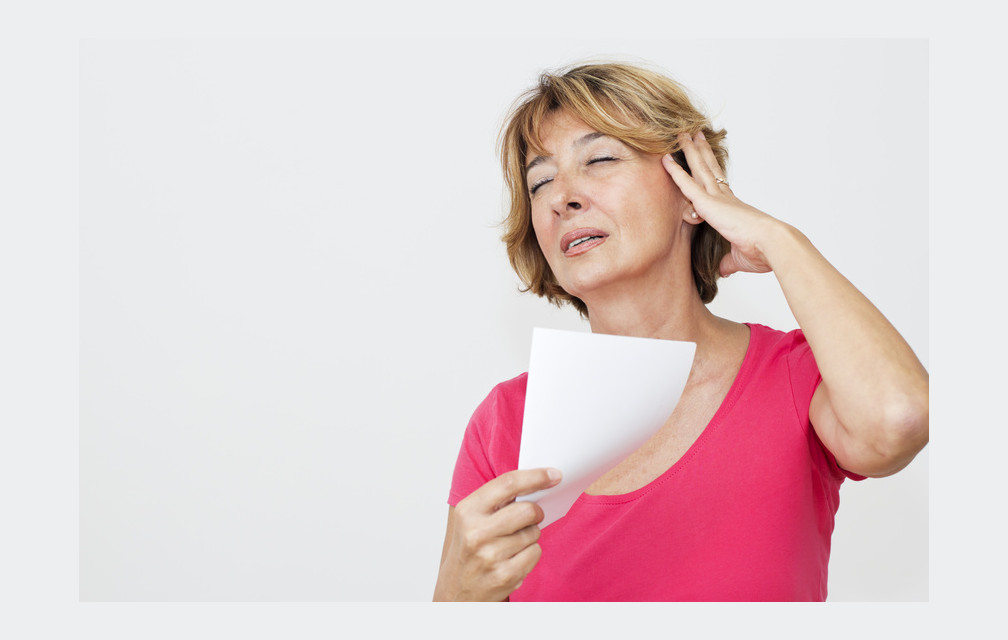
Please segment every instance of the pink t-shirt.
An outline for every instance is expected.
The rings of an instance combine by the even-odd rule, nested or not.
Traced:
[[[679,461],[647,486],[623,495],[581,495],[565,516],[541,530],[542,558],[510,600],[520,601],[823,601],[827,594],[827,568],[835,514],[839,503],[839,488],[845,477],[864,479],[841,469],[812,429],[808,415],[811,397],[821,378],[812,353],[800,330],[785,333],[752,323],[750,341],[742,366],[726,397],[707,427]],[[467,428],[453,476],[449,505],[454,505],[490,479],[517,468],[527,373],[497,385],[476,410]]]

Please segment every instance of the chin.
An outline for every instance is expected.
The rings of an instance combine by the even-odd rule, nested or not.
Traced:
[[[590,296],[591,292],[601,287],[612,283],[614,280],[610,274],[606,273],[580,273],[575,275],[571,274],[561,282],[561,285],[566,292],[571,295],[580,298],[583,302],[586,295]]]

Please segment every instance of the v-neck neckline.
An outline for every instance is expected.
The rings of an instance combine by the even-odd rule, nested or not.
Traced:
[[[580,503],[591,504],[619,504],[633,501],[648,493],[672,477],[695,457],[698,451],[702,448],[705,441],[709,439],[723,420],[731,411],[750,377],[750,372],[756,363],[755,352],[758,344],[762,339],[762,333],[750,323],[745,323],[751,333],[743,360],[727,393],[718,408],[701,433],[682,455],[666,470],[655,479],[641,487],[629,492],[617,494],[590,494],[582,492],[570,509]]]

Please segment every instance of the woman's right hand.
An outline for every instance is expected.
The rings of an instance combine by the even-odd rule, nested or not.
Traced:
[[[529,469],[511,471],[491,480],[449,509],[448,524],[440,568],[434,595],[434,601],[503,601],[517,588],[541,557],[541,549],[537,542],[540,535],[538,524],[544,517],[542,509],[532,501],[515,501],[517,497],[531,494],[557,485],[562,477],[557,469]]]

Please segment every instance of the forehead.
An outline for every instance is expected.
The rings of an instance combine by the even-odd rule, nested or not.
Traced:
[[[526,160],[531,161],[537,156],[552,156],[557,152],[570,146],[573,142],[593,133],[600,133],[581,119],[567,111],[552,111],[531,127],[526,140],[527,147]]]
[[[584,133],[593,131],[593,129],[580,118],[566,110],[557,110],[549,113],[542,119],[538,128],[540,135],[544,140],[569,133]]]

